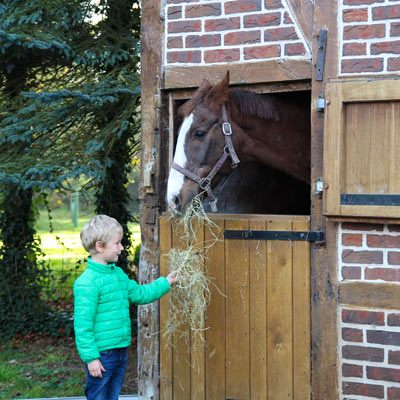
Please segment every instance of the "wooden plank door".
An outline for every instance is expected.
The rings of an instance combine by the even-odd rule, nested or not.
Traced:
[[[222,240],[217,242],[206,253],[205,269],[211,280],[211,299],[207,312],[207,329],[204,335],[203,347],[172,341],[175,346],[168,344],[161,334],[160,364],[161,378],[161,400],[195,399],[280,400],[284,399],[305,400],[310,399],[310,247],[309,242],[278,241]],[[309,218],[293,216],[233,217],[217,216],[214,220],[216,226],[210,231],[208,227],[199,226],[200,236],[207,243],[216,233],[222,238],[224,229],[235,230],[252,229],[256,230],[309,231]],[[173,227],[174,221],[163,217],[160,226],[161,253],[165,255],[175,243],[178,247],[179,241]],[[161,300],[161,331],[166,323],[168,307],[168,295]],[[161,273],[165,274],[169,271],[165,258],[162,254]]]

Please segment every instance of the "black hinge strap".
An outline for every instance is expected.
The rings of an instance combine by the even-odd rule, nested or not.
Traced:
[[[224,230],[224,238],[227,239],[252,240],[275,240],[298,241],[324,242],[325,238],[325,235],[323,231],[269,231],[247,230]]]
[[[318,48],[317,59],[316,70],[315,79],[318,81],[323,81],[324,67],[325,63],[325,59],[327,40],[327,30],[320,29],[319,33]]]

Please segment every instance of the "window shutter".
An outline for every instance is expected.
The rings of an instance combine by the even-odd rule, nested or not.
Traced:
[[[330,216],[400,218],[400,80],[383,80],[334,82],[326,83],[326,103],[324,137],[324,214]]]

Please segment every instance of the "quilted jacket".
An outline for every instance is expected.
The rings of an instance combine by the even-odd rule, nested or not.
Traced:
[[[133,280],[129,279],[122,269],[113,264],[105,265],[95,262],[89,256],[87,268],[83,274],[76,280],[73,287],[74,299],[74,324],[76,343],[79,355],[83,362],[88,363],[99,358],[99,351],[129,346],[131,342],[131,323],[129,311],[129,302],[137,304],[145,304],[150,303],[160,298],[170,290],[169,282],[165,277],[161,277],[149,284],[140,285]]]

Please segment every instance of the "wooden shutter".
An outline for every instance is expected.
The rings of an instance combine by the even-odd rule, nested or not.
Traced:
[[[400,80],[383,80],[364,81],[328,82],[326,89],[326,101],[324,139],[324,214],[334,216],[383,217],[400,218]]]

